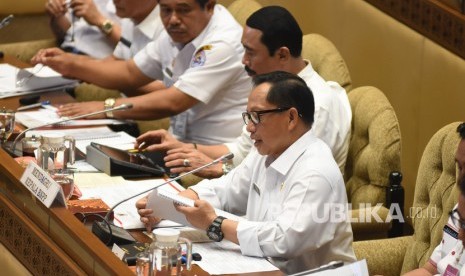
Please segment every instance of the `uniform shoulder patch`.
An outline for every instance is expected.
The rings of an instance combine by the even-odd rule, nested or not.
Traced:
[[[191,66],[189,67],[199,67],[204,65],[206,61],[206,56],[205,51],[207,50],[211,50],[213,46],[211,45],[204,45],[197,50],[193,57],[191,61]]]

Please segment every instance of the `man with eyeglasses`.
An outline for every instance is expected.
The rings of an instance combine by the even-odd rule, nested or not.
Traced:
[[[434,250],[428,262],[422,267],[404,274],[409,276],[446,275],[465,275],[465,256],[464,252],[465,240],[465,158],[465,123],[463,123],[456,129],[461,138],[455,157],[457,165],[458,175],[458,185],[460,190],[460,194],[458,199],[458,203],[449,214],[449,219],[444,228],[442,241]]]
[[[267,257],[284,272],[290,274],[321,266],[332,261],[353,262],[355,258],[352,246],[353,235],[346,210],[341,210],[336,216],[336,208],[347,205],[347,199],[343,177],[332,155],[330,148],[310,131],[314,120],[314,99],[311,91],[302,79],[291,73],[277,71],[254,77],[254,88],[249,97],[247,109],[242,115],[254,142],[254,147],[244,161],[227,175],[217,179],[205,180],[179,194],[195,200],[195,207],[175,206],[195,228],[207,230],[207,235],[214,241],[219,242],[224,238],[239,245],[242,254],[250,256]],[[138,201],[137,206],[141,220],[149,227],[158,220],[152,216],[153,210],[146,209],[146,199]],[[238,221],[217,216],[213,207],[219,208],[239,216],[244,216],[245,220]]]
[[[304,79],[313,92],[315,99],[315,122],[312,128],[312,132],[329,146],[340,169],[343,173],[347,155],[350,133],[352,115],[349,101],[345,91],[339,84],[330,81],[326,82],[312,67],[309,61],[303,59],[301,55],[302,47],[302,32],[297,22],[290,12],[280,6],[268,6],[257,11],[248,18],[242,34],[242,41],[245,51],[242,61],[248,74],[253,77],[257,75],[279,70],[297,74]],[[241,135],[234,141],[219,145],[187,144],[180,143],[165,131],[159,130],[146,133],[137,138],[137,148],[143,141],[149,150],[169,150],[168,155],[165,159],[167,167],[171,167],[173,173],[185,172],[201,166],[222,155],[230,152],[234,153],[233,165],[238,165],[250,151],[253,145],[250,135],[244,128]],[[196,174],[202,177],[209,178],[218,177],[228,172],[231,168],[229,164],[218,164],[202,170]]]

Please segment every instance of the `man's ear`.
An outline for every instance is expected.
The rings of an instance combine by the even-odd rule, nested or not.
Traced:
[[[281,47],[277,50],[277,54],[280,60],[287,60],[291,57],[289,49],[286,47]]]
[[[292,129],[296,127],[300,119],[299,113],[298,112],[296,108],[293,107],[289,109],[289,113],[288,117],[289,121],[288,120],[289,128],[290,129]]]
[[[207,11],[213,11],[215,5],[217,1],[215,0],[211,0],[207,2],[205,7]]]

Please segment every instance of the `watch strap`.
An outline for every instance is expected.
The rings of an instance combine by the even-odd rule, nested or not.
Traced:
[[[115,104],[116,104],[116,100],[113,98],[107,98],[104,102],[104,109],[106,110],[114,108]],[[112,111],[106,111],[105,114],[107,118],[114,118],[114,115]]]

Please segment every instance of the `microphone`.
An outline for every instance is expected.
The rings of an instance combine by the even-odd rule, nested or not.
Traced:
[[[115,107],[103,110],[76,116],[52,122],[47,123],[37,126],[25,129],[25,130],[19,133],[13,142],[11,149],[11,153],[16,156],[20,156],[19,154],[15,154],[16,149],[16,145],[19,140],[26,132],[48,126],[58,125],[66,122],[74,120],[88,117],[104,113],[111,111],[118,111],[130,109],[133,107],[133,103],[126,103]]]
[[[113,243],[122,244],[132,243],[134,240],[130,234],[124,229],[113,224],[109,222],[109,218],[114,209],[123,203],[129,200],[146,193],[159,188],[174,181],[178,180],[184,176],[192,174],[205,168],[216,164],[230,160],[234,157],[234,153],[228,153],[202,166],[192,170],[184,173],[174,178],[146,190],[124,199],[115,204],[106,214],[102,222],[94,222],[92,226],[92,232],[103,242],[108,245],[112,245]]]
[[[13,14],[11,14],[9,15],[0,21],[0,29],[4,28],[5,27],[10,24],[13,18],[14,18]]]

